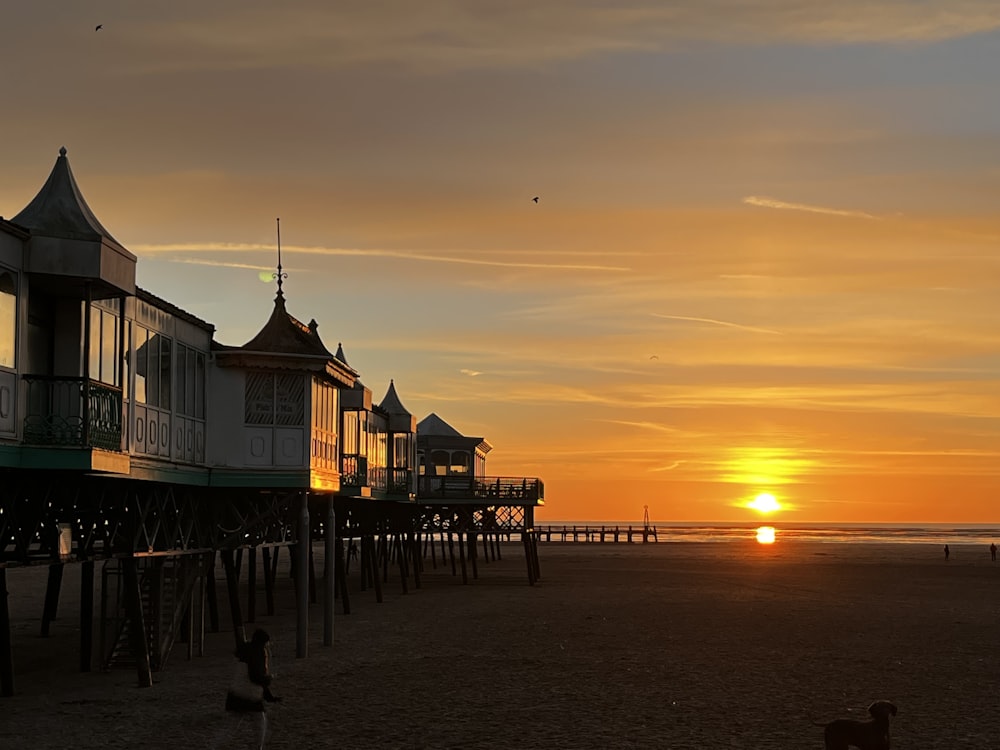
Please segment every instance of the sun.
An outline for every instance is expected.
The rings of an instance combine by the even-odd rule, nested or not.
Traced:
[[[768,493],[761,493],[755,497],[753,501],[748,503],[748,507],[756,510],[761,513],[770,513],[781,509],[780,505],[772,494]]]
[[[766,545],[774,543],[776,533],[774,528],[769,526],[758,527],[756,531],[756,539],[758,543]]]

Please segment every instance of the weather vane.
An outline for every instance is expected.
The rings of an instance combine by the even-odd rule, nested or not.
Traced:
[[[282,283],[284,279],[287,279],[288,275],[282,271],[281,258],[280,224],[280,217],[276,219],[277,227],[277,251],[278,257],[277,268],[277,272],[272,274],[272,278],[277,281],[277,292],[278,296],[283,296],[282,289]]]

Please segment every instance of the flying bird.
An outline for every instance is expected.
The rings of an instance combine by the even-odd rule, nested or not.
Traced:
[[[657,360],[659,359],[658,355],[652,355],[648,358],[651,360]]]
[[[534,202],[537,203],[539,202],[539,198],[540,197],[536,196],[532,198],[533,203]]]
[[[103,28],[103,24],[98,24],[95,28],[95,33]]]

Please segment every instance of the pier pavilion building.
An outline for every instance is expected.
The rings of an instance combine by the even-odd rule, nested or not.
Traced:
[[[23,210],[0,222],[0,694],[12,695],[14,670],[6,592],[20,566],[49,565],[41,634],[47,634],[56,608],[64,571],[70,563],[80,576],[80,670],[112,666],[117,659],[134,664],[141,684],[152,684],[151,672],[164,667],[175,641],[203,647],[205,627],[220,628],[213,573],[221,560],[235,642],[244,640],[244,618],[254,620],[258,552],[270,609],[278,551],[285,549],[296,577],[297,656],[307,656],[308,608],[318,597],[310,588],[314,544],[323,544],[324,645],[333,645],[333,598],[349,609],[344,543],[360,543],[360,576],[381,596],[382,570],[398,564],[404,590],[410,578],[417,585],[428,542],[459,539],[464,577],[468,558],[475,572],[476,540],[515,532],[523,540],[529,584],[539,577],[532,509],[545,498],[538,478],[491,478],[485,474],[488,441],[463,437],[434,414],[420,423],[404,408],[393,381],[377,405],[339,345],[334,355],[322,341],[316,320],[304,324],[287,311],[279,254],[273,308],[259,332],[241,347],[220,343],[213,325],[134,284],[137,258],[109,233],[86,203],[62,148],[47,181]],[[245,602],[237,589],[241,569],[250,580]]]

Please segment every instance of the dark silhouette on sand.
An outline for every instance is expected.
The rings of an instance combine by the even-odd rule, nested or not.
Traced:
[[[866,721],[847,719],[837,719],[825,724],[813,723],[824,727],[824,741],[826,750],[847,750],[850,746],[866,750],[890,750],[890,729],[889,724],[890,716],[897,715],[897,707],[888,700],[876,700],[867,708],[873,719]]]

